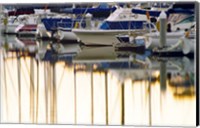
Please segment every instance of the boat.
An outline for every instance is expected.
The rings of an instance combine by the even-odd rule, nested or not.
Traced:
[[[56,37],[60,39],[61,40],[65,40],[63,39],[68,38],[70,40],[76,40],[76,36],[75,35],[71,33],[71,28],[73,28],[74,27],[76,22],[80,22],[81,20],[81,18],[80,17],[75,19],[75,20],[67,15],[53,15],[55,16],[51,16],[47,17],[41,19],[43,20],[41,20],[45,27],[48,32],[47,33],[52,37],[50,38],[54,38],[54,36],[58,36]],[[62,33],[60,33],[60,31],[64,31],[68,34]],[[82,26],[84,26],[84,23],[82,23]]]
[[[12,34],[16,34],[18,29],[19,29],[23,26],[21,25],[20,25],[18,21],[16,20],[18,20],[16,16],[10,16],[9,18],[5,18],[5,17],[2,18],[3,22],[0,24],[1,32],[3,33]]]
[[[77,29],[75,28],[71,30],[78,36],[79,40],[80,41],[86,45],[112,45],[118,41],[115,36],[119,34],[128,34],[128,32],[137,33],[142,33],[140,32],[146,33],[146,31],[144,28],[144,23],[148,22],[147,21],[147,16],[145,15],[140,15],[133,13],[131,8],[126,8],[118,7],[108,18],[103,21],[101,25],[100,25],[96,28],[93,27],[91,28],[86,29],[80,28]]]
[[[34,15],[21,15],[19,16],[13,16],[6,18],[4,18],[4,22],[5,23],[1,24],[2,29],[1,31],[6,34],[14,34],[25,35],[29,35],[31,34],[36,35],[37,33],[37,19],[38,17]]]
[[[41,22],[41,18],[47,17],[47,16],[51,14],[51,11],[48,9],[34,9],[34,14],[30,15],[29,14],[26,18],[26,22],[22,24],[24,24],[24,26],[17,31],[18,35],[22,36],[23,35],[32,35],[36,36],[40,35],[38,36],[44,38],[49,38],[50,36],[50,34],[48,34],[46,28],[45,28],[43,23]]]
[[[170,52],[172,52],[172,56],[175,52],[177,56],[179,53],[179,52],[184,55],[186,55],[190,53],[194,53],[195,49],[195,44],[196,46],[195,40],[196,34],[195,25],[191,26],[192,24],[196,24],[195,21],[191,21],[190,25],[189,25],[185,27],[189,27],[186,30],[172,31],[166,33],[166,43],[164,47],[162,49],[160,46],[160,34],[159,32],[149,33],[145,35],[146,37],[146,45],[147,48],[157,52],[160,54],[170,54]]]
[[[50,13],[51,13],[49,9],[33,9],[33,13],[29,14],[30,13],[26,14],[26,9],[23,15],[22,11],[23,13],[22,9],[19,14],[16,10],[16,14],[14,13],[9,13],[12,11],[6,12],[4,12],[4,16],[5,15],[3,18],[4,22],[1,25],[2,30],[1,31],[6,34],[17,34],[21,36],[28,35],[32,35],[36,36],[39,32],[43,34],[41,35],[45,35],[46,34],[45,29],[41,23],[41,18],[45,16]],[[32,13],[32,8],[31,11]]]
[[[164,16],[169,18],[168,19],[168,20],[166,36],[166,42],[165,46],[161,48],[160,43],[160,35],[158,22],[157,20],[156,26],[157,30],[154,32],[150,31],[149,33],[145,34],[144,35],[146,48],[152,50],[153,50],[154,53],[156,53],[164,55],[176,55],[180,53],[183,54],[181,55],[187,54],[194,51],[194,42],[195,32],[189,31],[195,26],[196,22],[194,19],[193,14],[194,16],[194,8],[192,9],[186,10],[178,8],[178,9],[174,8],[169,8],[168,10],[164,11],[162,11]],[[137,13],[145,15],[148,11],[150,17],[159,17],[161,13],[161,11],[156,11],[140,9],[133,9],[132,11],[133,13]],[[179,20],[176,19],[178,18],[173,19],[174,15],[178,15],[179,16]],[[178,29],[178,27],[182,27],[180,26],[185,26],[180,29]],[[183,16],[180,15],[184,14],[183,15]],[[185,46],[186,44],[187,46],[187,47]]]
[[[36,36],[38,34],[37,25],[35,24],[24,24],[26,25],[22,25],[24,26],[20,28],[17,32],[18,36]]]
[[[54,36],[60,40],[77,40],[77,36],[71,31],[76,25],[77,27],[76,23],[79,23],[79,27],[84,28],[85,28],[85,24],[84,17],[80,16],[87,13],[89,13],[95,16],[96,17],[104,17],[108,15],[109,12],[109,14],[116,9],[114,7],[112,8],[105,7],[105,4],[103,7],[101,3],[99,6],[90,8],[77,8],[73,7],[76,5],[72,4],[75,5],[71,8],[69,8],[61,9],[62,16],[61,14],[59,14],[60,16],[47,17],[42,19],[42,21],[45,26],[45,27],[52,35],[55,34]]]

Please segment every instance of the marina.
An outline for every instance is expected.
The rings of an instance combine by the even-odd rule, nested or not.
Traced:
[[[193,2],[153,2],[145,3],[132,2],[128,3],[85,3],[45,4],[23,5],[0,5],[0,77],[1,99],[1,123],[23,123],[46,124],[110,125],[143,126],[195,126],[197,122],[196,117],[197,94],[196,87],[196,51],[197,47],[196,32],[197,3]]]

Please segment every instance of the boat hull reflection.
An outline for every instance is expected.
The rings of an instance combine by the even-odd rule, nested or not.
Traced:
[[[1,98],[1,123],[25,123],[48,124],[66,124],[115,125],[170,126],[196,126],[196,121],[195,117],[196,113],[196,98],[195,83],[194,60],[186,57],[172,58],[159,58],[151,55],[148,51],[143,54],[139,54],[131,52],[116,52],[113,46],[95,47],[80,46],[79,44],[68,44],[64,45],[50,41],[42,41],[36,40],[39,42],[33,44],[39,48],[31,55],[24,53],[30,53],[30,51],[16,50],[10,50],[3,44],[0,50],[0,76]],[[24,40],[18,38],[18,42],[14,39],[17,42],[12,42],[13,38],[9,38],[12,40],[6,43],[16,44],[20,42],[24,44],[23,47],[26,47]]]

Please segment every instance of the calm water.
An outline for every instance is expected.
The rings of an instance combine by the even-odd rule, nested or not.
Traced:
[[[124,52],[116,52],[113,47],[89,47],[81,46],[77,44],[73,44],[53,46],[47,45],[53,41],[43,41],[31,39],[19,39],[13,36],[1,37],[0,42],[1,46],[0,51],[0,75],[1,97],[1,123],[27,123],[62,124],[90,124],[113,125],[164,125],[169,126],[173,125],[184,126],[194,126],[196,123],[196,106],[195,85],[194,60],[186,57],[176,58],[161,58],[148,56],[148,52],[142,55]],[[22,48],[26,51],[33,51],[37,49],[37,54],[30,54],[30,52],[14,51],[14,47]],[[55,54],[55,51],[49,50],[52,47],[59,47],[57,51],[60,54]]]

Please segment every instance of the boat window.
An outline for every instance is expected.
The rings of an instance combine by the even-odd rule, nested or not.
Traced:
[[[171,4],[172,3],[165,3],[161,2],[163,3],[155,3],[151,6],[153,7],[158,8],[169,8]]]
[[[109,29],[109,26],[107,22],[103,22],[101,26],[100,25],[100,29]]]
[[[105,21],[105,23],[104,21],[100,27],[100,29],[108,30],[109,29],[143,29],[143,21],[130,21],[132,22],[126,21],[121,21],[111,22]]]
[[[145,28],[150,29],[150,28],[153,29],[155,28],[153,24],[146,23],[145,26]]]
[[[185,23],[194,22],[194,16],[191,16],[187,18],[182,20],[183,21],[178,22],[177,24]]]
[[[145,43],[145,39],[135,39],[135,43],[138,45],[144,45]]]

